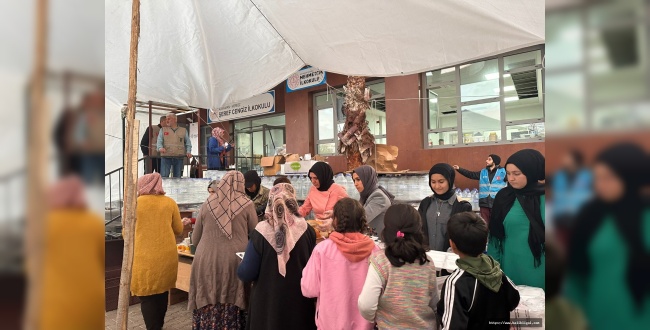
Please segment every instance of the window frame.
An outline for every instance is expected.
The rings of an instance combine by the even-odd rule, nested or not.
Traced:
[[[515,125],[545,123],[545,69],[543,65],[543,61],[545,54],[545,45],[541,44],[493,56],[479,59],[435,70],[431,70],[421,73],[420,93],[427,96],[422,98],[422,119],[423,139],[422,144],[425,149],[437,149],[446,148],[483,146],[499,144],[507,144],[526,143],[544,141],[544,137],[517,139],[507,139],[507,127]],[[520,120],[506,121],[505,94],[503,90],[505,83],[504,75],[521,72],[535,71],[540,69],[542,91],[538,92],[541,96],[542,117]],[[500,126],[501,140],[493,141],[463,143],[463,130],[462,115],[463,107],[479,104],[493,103],[498,101],[500,105]],[[461,86],[460,67],[470,64],[497,59],[499,76],[499,96],[477,100],[461,102]],[[429,129],[429,90],[451,84],[456,87],[456,126],[452,127]],[[515,55],[532,52],[540,50],[542,61],[537,64],[508,70],[504,70],[504,58]],[[437,141],[433,142],[431,146],[428,145],[429,134],[440,133],[456,132],[458,139],[457,143],[452,144],[438,145]],[[455,68],[454,79],[435,82],[429,84],[426,73],[451,68]]]
[[[333,88],[335,92],[325,91],[312,94],[313,113],[314,135],[314,147],[315,153],[327,156],[337,155],[336,149],[337,149],[339,141],[338,134],[339,132],[338,127],[344,124],[344,118],[339,118],[336,100],[339,93],[337,90],[343,90],[343,86]],[[319,123],[318,111],[332,108],[333,132],[333,139],[319,139],[320,128]],[[335,153],[319,153],[319,145],[333,143],[335,146]],[[369,102],[372,104],[373,101],[378,102],[382,102],[385,106],[385,92],[382,94],[378,94],[372,95]],[[373,85],[383,83],[385,87],[385,79],[375,79],[370,81],[366,81],[366,89]],[[329,94],[330,97],[327,104],[318,105],[316,101],[318,97]],[[383,140],[386,144],[386,132],[382,132],[384,133],[379,135],[374,135],[375,141],[384,139]]]

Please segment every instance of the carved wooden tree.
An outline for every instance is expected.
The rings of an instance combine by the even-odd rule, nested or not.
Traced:
[[[345,123],[342,131],[338,135],[340,140],[339,149],[339,153],[346,155],[347,161],[347,169],[352,170],[364,164],[373,153],[375,148],[374,136],[370,133],[366,117],[366,112],[369,107],[369,101],[370,97],[369,92],[365,87],[365,77],[349,76],[347,84],[344,88],[345,92],[345,98],[343,107],[343,111],[346,117]]]

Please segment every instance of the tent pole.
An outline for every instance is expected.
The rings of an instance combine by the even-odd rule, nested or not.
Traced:
[[[136,193],[137,173],[137,146],[139,123],[135,119],[135,115],[137,88],[137,72],[138,46],[140,31],[140,0],[133,0],[132,5],[129,75],[128,106],[126,114],[127,127],[126,132],[126,142],[124,176],[125,202],[123,216],[123,232],[124,244],[117,316],[117,327],[123,330],[128,329],[128,311],[130,296],[131,274],[133,259],[133,249],[135,226]]]
[[[47,172],[42,168],[44,164],[48,164],[47,157],[49,144],[46,125],[48,118],[44,101],[46,72],[48,9],[48,0],[38,0],[36,6],[35,48],[33,73],[31,78],[30,115],[28,122],[28,136],[27,147],[28,151],[27,174],[28,187],[27,192],[27,206],[25,253],[27,257],[27,271],[28,286],[26,311],[23,321],[24,329],[29,330],[40,329],[42,288],[44,226],[44,219],[47,213],[43,206],[43,201],[45,197],[45,188],[44,184],[47,180]]]

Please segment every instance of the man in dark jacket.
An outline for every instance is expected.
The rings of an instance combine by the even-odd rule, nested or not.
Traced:
[[[494,199],[499,190],[506,187],[506,172],[504,168],[499,166],[501,158],[495,154],[491,154],[487,156],[486,167],[479,171],[474,172],[461,168],[457,165],[453,166],[460,174],[470,179],[479,181],[479,204],[481,217],[489,224]]]
[[[151,156],[151,168],[149,168],[147,159],[145,159],[145,174],[153,173],[154,171],[160,173],[160,164],[161,160],[160,155],[156,147],[156,143],[159,133],[162,128],[166,126],[166,116],[161,116],[159,125],[148,127],[145,131],[140,143],[141,150],[144,157]],[[153,129],[153,136],[150,141],[150,129]]]
[[[484,221],[473,212],[464,212],[452,216],[446,225],[452,250],[461,257],[456,262],[459,268],[449,275],[442,287],[440,299],[437,306],[437,319],[441,324],[443,330],[458,329],[510,329],[510,312],[518,306],[521,297],[516,287],[500,268],[500,264],[491,257],[484,253],[488,237],[488,229]]]

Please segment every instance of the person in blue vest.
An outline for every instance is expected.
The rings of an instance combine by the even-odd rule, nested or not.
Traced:
[[[581,208],[592,196],[592,174],[590,170],[584,167],[584,159],[582,153],[576,150],[572,150],[563,158],[563,167],[553,177],[550,183],[552,190],[552,209],[555,229],[560,238],[561,243],[565,243],[567,233],[572,229],[575,217]]]
[[[494,199],[499,190],[506,187],[506,172],[504,168],[500,166],[501,158],[495,154],[490,154],[487,158],[486,163],[486,167],[479,171],[474,172],[462,168],[457,165],[453,166],[460,174],[470,179],[479,181],[479,204],[481,217],[489,224]]]

